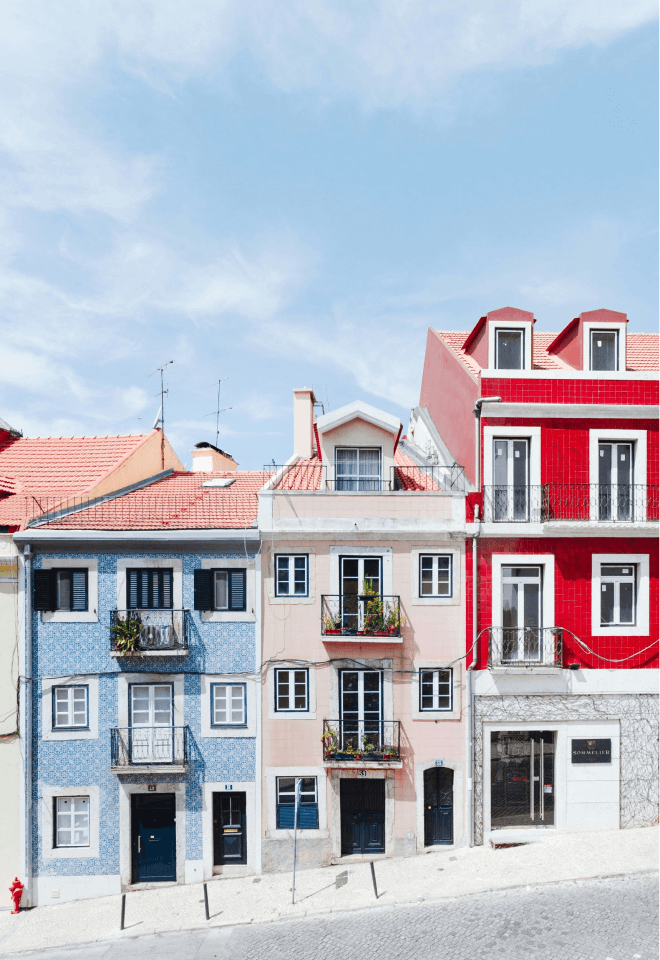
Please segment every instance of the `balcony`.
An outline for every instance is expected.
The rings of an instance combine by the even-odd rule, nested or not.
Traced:
[[[389,475],[349,475],[337,476],[334,466],[314,461],[304,461],[299,463],[280,465],[264,465],[264,471],[269,475],[268,488],[279,491],[313,491],[347,493],[416,492],[463,492],[468,488],[463,467],[455,463],[450,465],[396,465],[389,467]]]
[[[493,670],[506,670],[520,668],[549,668],[553,670],[562,668],[563,630],[556,627],[548,628],[526,627],[522,628],[500,627],[490,627],[489,632],[489,656],[488,669]]]
[[[400,731],[400,720],[330,720],[323,719],[323,764],[357,767],[392,765],[401,766]]]
[[[390,642],[401,643],[401,629],[402,621],[399,596],[350,595],[325,595],[321,596],[322,606],[322,636],[328,640],[343,640],[357,642]]]
[[[111,771],[119,774],[138,773],[185,773],[188,759],[187,752],[188,726],[177,727],[164,726],[154,727],[111,728]]]
[[[112,610],[110,618],[111,642],[111,656],[117,657],[158,656],[176,656],[186,655],[188,651],[188,610]]]
[[[485,522],[540,522],[542,517],[543,487],[539,485],[505,486],[499,485],[485,485],[483,489],[483,518]]]
[[[543,522],[556,521],[605,522],[614,523],[657,522],[659,517],[658,485],[630,484],[570,484],[548,483],[543,486],[542,518]]]

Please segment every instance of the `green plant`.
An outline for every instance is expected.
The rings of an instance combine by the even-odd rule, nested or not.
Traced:
[[[139,651],[141,633],[143,628],[142,617],[138,614],[117,618],[111,627],[115,649],[121,654],[133,653]]]
[[[366,743],[364,747],[364,751],[368,753],[370,753],[374,751],[374,745],[371,743]]]
[[[334,731],[326,731],[321,738],[325,753],[333,753],[337,751],[338,747],[338,734]]]
[[[326,630],[337,630],[341,629],[341,618],[338,616],[329,615],[324,618],[324,625]]]

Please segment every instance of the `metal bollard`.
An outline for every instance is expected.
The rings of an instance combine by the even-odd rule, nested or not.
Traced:
[[[125,916],[126,898],[126,894],[122,894],[120,926],[120,930],[124,930],[125,926]]]
[[[208,898],[207,883],[203,884],[204,895],[205,917],[207,921],[210,919]]]
[[[374,892],[376,899],[378,899],[378,895],[376,881],[374,863],[373,861],[370,861],[371,872]]]

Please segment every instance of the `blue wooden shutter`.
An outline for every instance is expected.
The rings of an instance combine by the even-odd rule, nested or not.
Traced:
[[[139,571],[136,569],[127,569],[127,608],[134,609],[139,607],[138,584],[138,575]]]
[[[160,604],[162,608],[171,609],[173,605],[172,595],[173,585],[173,575],[172,570],[167,569],[162,571],[162,581],[161,602]]]
[[[246,572],[243,568],[238,570],[230,570],[228,575],[229,583],[229,610],[244,611],[246,608]]]
[[[213,609],[212,594],[212,570],[194,569],[194,610],[209,611]]]
[[[299,804],[298,813],[298,829],[318,829],[318,803]]]
[[[71,570],[71,609],[74,611],[86,611],[88,608],[88,572],[85,568],[81,570]]]
[[[33,574],[33,610],[52,611],[57,609],[56,594],[56,571],[50,570],[35,570]]]
[[[294,829],[295,804],[277,804],[277,829]]]

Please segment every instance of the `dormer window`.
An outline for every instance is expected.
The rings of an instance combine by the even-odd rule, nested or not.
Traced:
[[[524,369],[524,329],[495,329],[495,368],[500,369]]]
[[[590,330],[590,370],[595,371],[618,371],[618,343],[619,335],[617,330]]]
[[[335,473],[336,491],[381,491],[382,483],[381,450],[377,448],[373,449],[359,448],[335,448]]]

